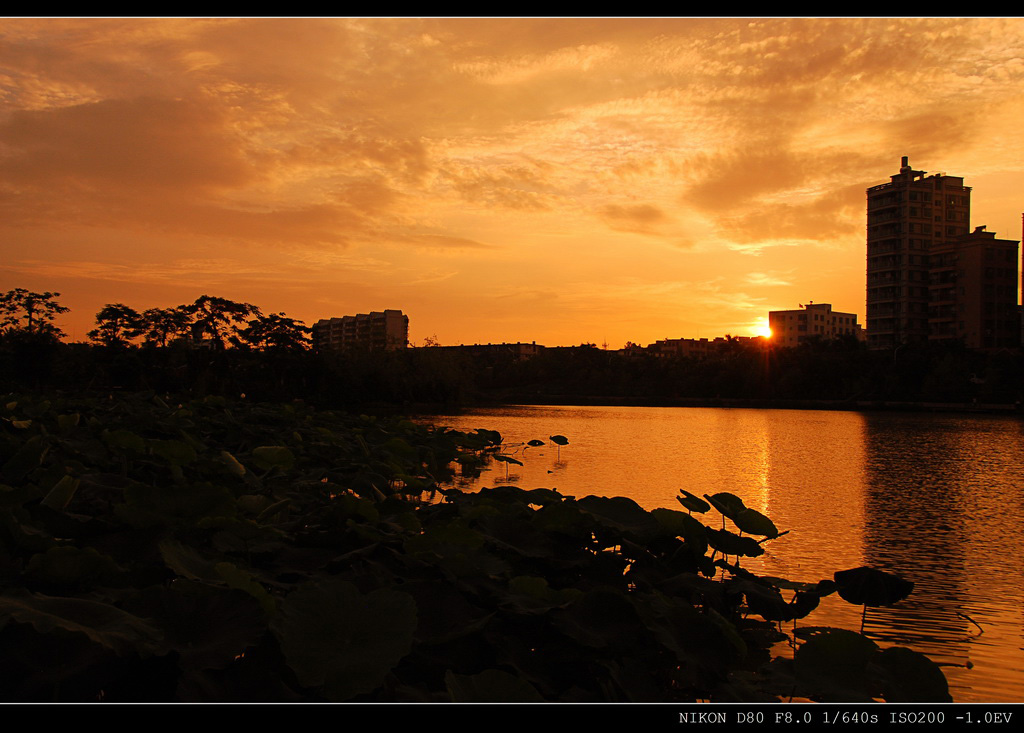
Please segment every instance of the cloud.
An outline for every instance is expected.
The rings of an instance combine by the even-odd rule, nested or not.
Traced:
[[[0,125],[0,136],[7,154],[0,157],[0,174],[5,182],[0,201],[5,226],[31,226],[64,220],[78,225],[115,226],[199,236],[270,242],[343,244],[370,233],[402,200],[388,179],[419,179],[425,170],[423,145],[406,141],[356,139],[333,159],[321,145],[318,166],[349,164],[343,168],[328,168],[326,174],[309,164],[315,157],[252,149],[252,141],[232,131],[229,119],[214,107],[182,101],[142,98],[106,101],[38,111],[17,111]]]
[[[799,247],[805,243],[800,240],[760,240],[756,241],[744,242],[727,241],[725,246],[729,250],[753,256],[759,256],[769,249],[783,247]]]
[[[773,272],[764,273],[759,272],[748,273],[744,279],[747,283],[757,286],[792,286],[790,279],[786,279]]]
[[[564,294],[551,290],[547,290],[524,288],[518,287],[506,292],[497,292],[492,294],[491,297],[499,300],[510,299],[537,302],[548,302],[555,301],[561,298]]]
[[[407,283],[413,285],[440,282],[456,277],[460,271],[447,271],[445,272],[439,272],[425,273],[412,279]]]
[[[861,232],[863,225],[863,205],[865,188],[857,185],[844,187],[807,202],[793,203],[780,202],[751,204],[746,211],[734,215],[723,214],[716,218],[720,234],[738,245],[758,244],[770,247],[772,242],[782,243],[795,241],[832,243],[838,238]]]
[[[982,141],[977,139],[979,123],[986,113],[983,106],[972,107],[966,106],[958,108],[956,113],[951,113],[945,104],[936,104],[927,109],[915,108],[915,112],[887,121],[881,125],[881,131],[893,149],[909,154],[914,159],[940,159],[945,156],[945,152],[952,149],[965,150]]]
[[[366,35],[342,22],[291,20],[269,21],[99,20],[92,22],[14,22],[13,41],[0,50],[12,73],[7,113],[0,120],[0,216],[7,227],[71,224],[275,243],[342,244],[372,236],[404,201],[397,188],[421,183],[432,167],[423,137],[392,132],[391,120],[353,110],[337,114],[339,90],[359,88],[339,83],[334,71],[359,69],[360,44],[346,41]]]
[[[696,155],[690,162],[690,177],[696,180],[683,195],[683,201],[703,211],[714,213],[742,208],[755,198],[789,189],[804,182],[806,163],[802,158],[783,148],[762,148],[758,146],[751,146],[740,150],[721,153]]]
[[[10,271],[44,277],[86,279],[156,285],[186,283],[191,287],[202,287],[240,280],[251,281],[281,281],[283,273],[279,270],[246,263],[237,259],[219,258],[203,259],[185,259],[166,263],[130,264],[83,260],[58,262],[27,259],[11,263],[5,267]],[[293,273],[294,278],[308,277],[308,272],[303,274]]]
[[[440,234],[393,234],[387,239],[408,243],[423,247],[442,249],[490,249],[494,246],[479,241],[463,237]]]
[[[669,217],[660,208],[650,204],[606,204],[597,210],[598,215],[614,230],[645,234],[659,234],[659,227],[669,221]]]
[[[15,110],[0,126],[0,138],[9,152],[0,161],[0,174],[19,186],[37,188],[51,185],[122,190],[214,189],[245,184],[256,174],[248,164],[237,138],[226,131],[223,117],[215,107],[168,99],[138,98],[127,100],[114,99],[45,110]]]
[[[552,181],[546,177],[546,167],[531,161],[530,165],[501,163],[492,165],[467,164],[449,160],[438,173],[443,181],[451,185],[467,201],[516,210],[544,211],[552,209],[560,198]]]

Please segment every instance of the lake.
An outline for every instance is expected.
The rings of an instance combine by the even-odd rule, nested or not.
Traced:
[[[765,557],[744,560],[744,567],[763,574],[810,582],[832,577],[834,571],[867,565],[894,572],[916,583],[912,596],[892,607],[868,609],[865,633],[882,646],[909,645],[943,666],[956,702],[1018,702],[1024,698],[1024,569],[1024,422],[1015,417],[967,415],[707,408],[512,406],[430,418],[430,422],[463,430],[486,428],[501,431],[508,454],[524,462],[523,467],[493,462],[478,480],[459,479],[458,486],[471,490],[500,484],[552,488],[571,496],[627,496],[648,510],[661,507],[683,510],[675,498],[681,488],[698,495],[727,491],[771,518],[786,535],[765,543]],[[859,628],[861,610],[832,595],[801,624]],[[558,433],[570,442],[559,449],[547,439]],[[545,440],[544,447],[525,447],[530,439]],[[721,519],[713,510],[706,522]]]

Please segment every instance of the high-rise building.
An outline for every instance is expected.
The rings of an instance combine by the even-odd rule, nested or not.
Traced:
[[[969,233],[971,187],[964,186],[963,178],[938,173],[930,175],[910,167],[908,158],[904,155],[899,173],[892,176],[890,183],[867,188],[867,260],[866,323],[869,346],[876,348],[894,347],[903,343],[928,340],[929,334],[930,253],[934,250],[945,249],[948,242]]]
[[[867,189],[867,331],[869,347],[892,348],[913,341],[956,342],[977,349],[1015,347],[1020,345],[1019,308],[1017,304],[1018,241],[998,239],[982,225],[969,232],[971,188],[963,185],[963,178],[912,170],[904,155],[900,173],[891,177],[891,182]]]
[[[313,326],[313,343],[318,350],[393,350],[406,348],[408,341],[408,317],[403,314],[401,310],[388,309],[381,312],[375,312],[319,320]]]

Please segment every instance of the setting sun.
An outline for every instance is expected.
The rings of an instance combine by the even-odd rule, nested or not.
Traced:
[[[772,336],[772,332],[769,326],[767,317],[755,328],[755,335],[770,339]]]

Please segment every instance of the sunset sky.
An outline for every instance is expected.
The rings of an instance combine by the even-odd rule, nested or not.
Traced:
[[[904,154],[915,168],[961,176],[972,189],[972,223],[1019,241],[1024,190],[1024,19],[299,19],[0,19],[0,289],[56,290],[72,311],[57,321],[71,339],[83,340],[103,304],[122,302],[139,310],[180,305],[206,294],[247,302],[312,323],[321,318],[396,307],[408,314],[413,345],[431,336],[444,344],[535,340],[544,345],[650,343],[663,338],[753,335],[773,311],[813,300],[864,316],[865,189],[894,175]]]

